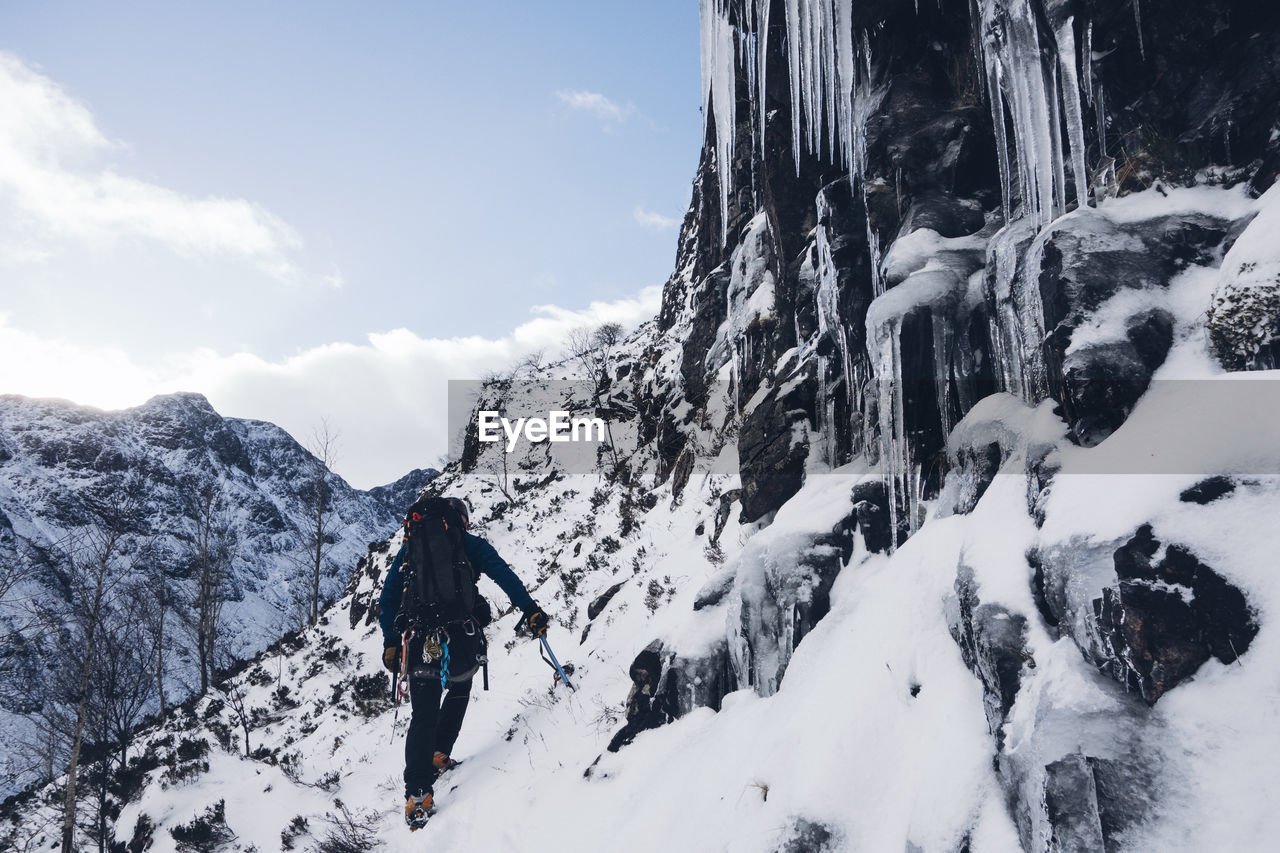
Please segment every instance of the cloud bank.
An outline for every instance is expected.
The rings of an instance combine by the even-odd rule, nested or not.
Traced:
[[[278,280],[293,281],[300,275],[294,258],[302,241],[291,227],[258,205],[238,198],[194,198],[165,187],[120,173],[108,159],[123,146],[108,139],[98,128],[91,113],[63,89],[13,55],[0,51],[0,168],[0,253],[10,260],[39,261],[64,248],[69,240],[93,245],[138,239],[189,257],[232,256],[245,259]]]
[[[141,364],[120,349],[83,347],[72,341],[45,338],[13,327],[0,313],[0,393],[61,397],[108,410],[138,405],[155,394],[183,391],[202,392],[222,415],[272,421],[303,440],[323,418],[340,435],[336,470],[361,489],[392,481],[413,468],[435,466],[448,447],[447,380],[480,378],[489,371],[505,368],[531,352],[559,353],[570,330],[615,321],[630,329],[657,313],[662,288],[650,286],[631,298],[592,303],[579,311],[552,305],[534,306],[531,318],[503,337],[424,338],[405,328],[369,334],[365,343],[333,343],[305,350],[281,361],[268,361],[250,353],[223,355],[207,349],[169,355],[161,366]]]

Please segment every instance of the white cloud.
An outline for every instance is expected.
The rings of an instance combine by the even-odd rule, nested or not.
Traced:
[[[634,220],[644,227],[656,230],[668,230],[680,224],[680,220],[647,210],[637,205],[633,212]]]
[[[273,363],[250,353],[223,355],[207,349],[168,355],[153,365],[140,363],[118,348],[84,347],[73,341],[44,338],[10,326],[8,317],[0,312],[0,392],[63,398],[108,409],[136,405],[156,394],[182,390],[203,392],[223,415],[270,420],[303,439],[323,417],[342,436],[337,469],[355,485],[366,488],[395,479],[415,467],[433,466],[447,447],[447,380],[477,379],[492,370],[506,367],[532,351],[558,352],[571,329],[616,321],[629,329],[656,314],[662,289],[650,286],[633,297],[610,302],[594,302],[580,311],[545,304],[531,309],[532,318],[501,338],[423,338],[404,328],[369,335],[366,344],[334,343],[310,349]]]
[[[621,105],[602,94],[588,91],[576,91],[560,90],[555,93],[557,98],[568,107],[593,114],[608,126],[623,123],[634,111],[634,106],[630,104]]]
[[[302,244],[294,229],[257,204],[239,198],[193,198],[156,184],[119,173],[107,160],[120,147],[101,132],[89,111],[55,83],[11,54],[0,52],[0,167],[0,230],[5,234],[0,256],[10,261],[38,262],[61,250],[68,239],[89,243],[115,243],[132,238],[160,245],[188,257],[232,256],[246,259],[277,279],[292,280],[299,276],[293,257]]]

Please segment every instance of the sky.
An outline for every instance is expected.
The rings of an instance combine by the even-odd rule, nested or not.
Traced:
[[[661,285],[672,271],[679,223],[688,204],[701,138],[697,6],[692,0],[528,2],[125,2],[113,4],[13,0],[0,5],[0,392],[60,398],[114,410],[175,390],[203,392],[223,415],[271,420],[304,439],[323,418],[339,433],[338,473],[364,488],[436,462],[446,446],[445,380],[476,378],[535,349],[555,350],[573,328],[615,321],[631,327],[656,313]]]

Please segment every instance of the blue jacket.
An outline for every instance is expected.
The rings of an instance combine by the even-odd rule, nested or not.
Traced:
[[[463,536],[465,553],[474,568],[493,579],[509,598],[512,604],[525,611],[534,605],[532,599],[517,575],[485,539],[464,531]],[[406,556],[403,543],[384,581],[380,597],[380,626],[385,639],[389,642],[398,642],[400,638],[393,626],[400,607],[403,583],[401,575],[401,568]]]

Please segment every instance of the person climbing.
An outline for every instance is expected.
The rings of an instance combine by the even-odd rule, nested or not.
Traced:
[[[422,827],[434,808],[433,785],[438,774],[458,763],[450,756],[468,707],[473,675],[486,662],[483,629],[491,620],[490,606],[475,587],[479,572],[489,576],[524,614],[519,625],[535,638],[546,636],[549,616],[535,603],[516,574],[488,541],[468,531],[469,509],[460,498],[427,497],[415,502],[404,521],[404,540],[385,579],[380,597],[380,625],[384,639],[383,666],[408,682],[412,714],[405,744],[405,816],[412,831]]]

